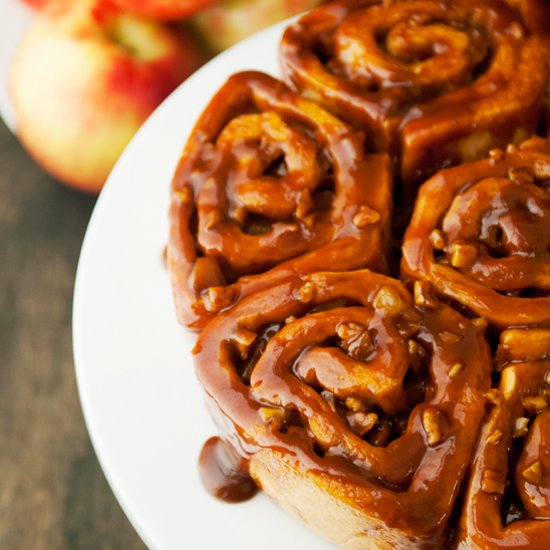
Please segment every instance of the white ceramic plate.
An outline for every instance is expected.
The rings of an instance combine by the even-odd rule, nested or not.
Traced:
[[[278,74],[277,50],[284,23],[251,37],[218,57],[194,75],[167,100],[144,125],[120,159],[98,201],[83,245],[76,282],[74,305],[74,348],[79,390],[88,428],[103,469],[124,510],[148,546],[159,549],[232,550],[328,549],[332,547],[289,517],[262,494],[245,504],[231,505],[216,501],[203,490],[197,474],[197,459],[202,443],[216,432],[205,410],[201,389],[195,378],[191,350],[195,337],[176,324],[168,277],[161,260],[168,233],[167,214],[171,176],[192,126],[212,95],[232,73],[247,69],[258,69]]]

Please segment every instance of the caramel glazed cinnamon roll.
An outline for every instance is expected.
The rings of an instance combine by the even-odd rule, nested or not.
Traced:
[[[389,150],[399,161],[405,196],[414,194],[415,185],[441,168],[482,158],[490,149],[521,141],[537,130],[549,68],[550,7],[541,0],[524,0],[522,13],[502,0],[339,0],[309,12],[285,32],[280,51],[285,79],[307,97],[314,100],[350,123],[365,124],[372,142],[378,150]]]
[[[498,328],[544,325],[550,327],[550,142],[539,138],[532,138],[519,146],[511,146],[504,152],[495,149],[489,159],[441,171],[421,187],[410,224],[404,237],[402,271],[407,279],[422,279],[432,283],[439,294],[447,297],[471,312],[483,316]]]
[[[449,518],[469,464],[485,408],[485,395],[490,386],[491,356],[484,336],[485,320],[471,320],[435,299],[424,284],[417,282],[414,301],[401,282],[366,270],[352,272],[315,274],[288,278],[283,283],[241,299],[233,308],[213,319],[200,335],[195,352],[197,373],[209,398],[210,409],[227,444],[208,442],[202,457],[204,484],[219,496],[249,496],[246,473],[281,506],[333,542],[346,549],[395,548],[443,548],[449,546]]]
[[[481,548],[486,549],[543,550],[548,548],[550,531],[550,415],[548,404],[550,394],[550,329],[510,329],[502,333],[497,354],[497,367],[500,372],[500,385],[488,394],[492,406],[481,432],[468,486],[457,538],[459,549]]]
[[[390,160],[386,154],[365,154],[364,136],[318,106],[293,93],[278,81],[264,74],[249,72],[232,76],[216,95],[200,118],[189,139],[173,182],[171,199],[168,262],[180,321],[196,328],[203,326],[208,319],[243,295],[276,282],[293,273],[306,273],[328,268],[335,271],[365,267],[386,271],[392,187]]]

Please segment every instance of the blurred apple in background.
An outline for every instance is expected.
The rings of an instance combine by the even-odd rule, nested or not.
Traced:
[[[322,0],[223,0],[215,5],[203,11],[192,19],[192,23],[208,46],[215,52],[220,52],[249,35],[281,20],[318,6],[323,3]]]
[[[37,10],[34,23],[19,48],[13,63],[9,82],[12,102],[17,116],[17,134],[31,155],[49,172],[62,181],[78,189],[95,193],[99,191],[120,154],[143,122],[171,91],[206,60],[198,41],[216,54],[254,32],[288,17],[323,4],[323,0],[21,0]],[[191,16],[182,24],[157,21]]]
[[[40,9],[44,7],[50,0],[23,0],[24,3],[36,9]]]
[[[126,10],[149,18],[171,20],[184,18],[196,13],[207,6],[214,4],[218,0],[113,0],[117,5]]]
[[[170,92],[201,64],[202,60],[197,47],[192,39],[165,26],[125,13],[111,2],[104,0],[55,0],[38,13],[29,32],[18,49],[10,76],[10,93],[17,117],[17,134],[30,153],[45,169],[67,184],[89,192],[98,192],[123,149],[146,118]]]

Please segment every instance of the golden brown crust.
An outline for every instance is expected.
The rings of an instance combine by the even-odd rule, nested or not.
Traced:
[[[462,549],[495,549],[542,550],[548,547],[550,508],[550,420],[548,374],[550,370],[550,329],[511,329],[502,333],[497,354],[497,367],[501,369],[499,390],[491,390],[491,409],[481,432],[469,482],[458,537],[458,547]]]
[[[336,0],[309,13],[286,30],[281,46],[282,64],[286,79],[304,94],[351,123],[364,123],[379,150],[389,150],[400,159],[402,179],[409,195],[414,189],[413,185],[445,166],[481,158],[489,149],[524,139],[536,130],[548,73],[549,46],[547,30],[533,24],[530,30],[526,28],[518,11],[499,0],[397,0],[385,2],[378,0]],[[535,7],[529,7],[523,14],[531,21],[537,21]]]
[[[350,503],[337,497],[331,489],[331,483],[325,478],[312,471],[306,472],[295,467],[286,454],[280,452],[276,449],[262,449],[250,459],[250,473],[265,493],[269,495],[286,511],[307,525],[314,531],[321,534],[340,548],[348,550],[392,550],[398,548],[412,548],[401,532],[387,529],[383,521],[373,518],[366,520],[365,515]],[[443,542],[435,540],[423,544],[422,548],[437,548]]]
[[[362,135],[316,105],[294,94],[281,83],[266,75],[250,72],[232,76],[214,98],[199,120],[188,142],[173,182],[170,215],[171,226],[168,259],[179,318],[184,323],[198,328],[216,313],[232,304],[237,297],[282,280],[290,274],[312,272],[328,266],[335,271],[368,266],[381,271],[386,270],[392,183],[389,158],[383,154],[365,155]]]
[[[489,320],[499,327],[541,325],[550,325],[550,142],[539,138],[532,138],[518,147],[509,147],[506,152],[494,151],[492,158],[440,172],[421,187],[412,219],[405,235],[403,246],[403,272],[408,278],[430,281],[439,292]]]
[[[340,273],[320,273],[288,279],[283,283],[247,297],[212,321],[200,335],[196,349],[197,373],[211,401],[212,412],[225,438],[251,463],[251,473],[266,491],[327,537],[348,548],[393,547],[423,548],[438,546],[445,537],[450,513],[467,467],[483,412],[485,391],[489,388],[490,353],[484,338],[485,322],[469,320],[436,300],[426,300],[428,288],[417,290],[416,303],[399,281],[366,270]],[[287,485],[297,492],[279,492]],[[330,522],[334,517],[344,522],[342,526]],[[327,505],[316,507],[316,499]]]

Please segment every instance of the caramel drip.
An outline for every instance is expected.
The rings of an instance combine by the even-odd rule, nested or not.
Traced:
[[[203,446],[199,459],[199,471],[204,487],[210,494],[219,499],[228,502],[242,502],[250,499],[257,493],[258,488],[247,472],[242,458],[226,443],[218,437],[212,437]]]

